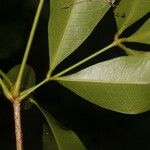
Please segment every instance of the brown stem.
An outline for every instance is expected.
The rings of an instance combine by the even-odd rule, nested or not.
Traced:
[[[16,143],[16,150],[23,150],[23,138],[22,134],[21,121],[21,103],[17,102],[14,102],[13,104],[14,114],[15,128]]]

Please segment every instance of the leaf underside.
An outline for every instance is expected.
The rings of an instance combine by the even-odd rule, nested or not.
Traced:
[[[88,37],[95,27],[99,21],[100,21],[111,6],[108,2],[106,2],[103,0],[55,0],[51,0],[51,12],[48,29],[49,44],[50,62],[51,71],[52,70],[62,61],[80,46],[84,40]]]
[[[64,86],[71,90],[80,96],[93,103],[102,107],[119,112],[130,114],[135,114],[143,112],[150,110],[150,57],[150,53],[141,54],[132,56],[124,56],[103,62],[97,64],[89,67],[76,73],[71,75],[58,78],[58,82]]]
[[[119,35],[126,29],[131,25],[137,21],[150,12],[150,1],[148,0],[121,0],[117,6],[114,12],[115,16],[116,23],[118,28],[118,31]]]
[[[150,17],[139,30],[136,30],[138,31],[134,33],[131,37],[130,37],[126,39],[130,42],[134,42],[146,44],[150,44]]]
[[[77,94],[82,97],[91,102],[95,104],[103,107],[109,109],[119,112],[130,114],[135,114],[143,112],[150,110],[150,101],[149,103],[150,96],[149,92],[150,84],[149,73],[150,75],[150,53],[145,53],[143,52],[137,53],[134,51],[135,56],[126,56],[117,58],[91,66],[76,73],[71,75],[57,78],[57,81]],[[49,36],[50,58],[51,62],[50,63],[52,70],[62,61],[74,51],[88,36],[92,31],[98,22],[104,15],[110,7],[105,1],[98,0],[88,1],[64,1],[66,0],[58,1],[52,1],[52,9],[51,16],[49,24]],[[118,37],[128,28],[150,12],[149,8],[150,4],[150,0],[121,0],[114,9],[114,13],[118,31],[117,33]],[[150,19],[148,18],[139,29],[136,30],[133,34],[128,37],[124,37],[127,42],[135,42],[147,44],[150,44],[150,32],[149,28],[150,24]],[[129,50],[130,52],[133,50]]]

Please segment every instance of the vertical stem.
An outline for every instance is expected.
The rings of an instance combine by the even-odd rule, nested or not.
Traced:
[[[16,150],[23,150],[23,135],[21,125],[21,103],[15,102],[13,104],[14,114],[15,128],[16,143]]]
[[[36,28],[37,28],[37,26],[41,12],[43,6],[44,0],[40,0],[36,13],[33,23],[29,38],[27,44],[25,51],[25,52],[21,65],[18,75],[13,91],[13,95],[18,96],[18,95],[20,91],[20,89],[22,78],[24,71],[25,67],[28,57],[31,47],[32,43]]]

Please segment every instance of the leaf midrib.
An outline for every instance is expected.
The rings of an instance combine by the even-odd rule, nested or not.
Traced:
[[[58,81],[62,81],[73,82],[85,82],[89,83],[87,82],[92,83],[101,83],[105,84],[103,83],[110,84],[125,84],[132,85],[130,84],[140,85],[144,84],[145,85],[150,85],[150,82],[127,82],[123,81],[125,82],[121,82],[117,81],[119,82],[113,81],[109,81],[107,82],[103,80],[90,80],[84,79],[80,80],[74,79],[68,79],[70,80],[66,79],[60,77],[56,80]]]
[[[72,8],[68,8],[71,9],[69,14],[68,15],[68,20],[67,18],[68,22],[67,20],[66,25],[63,32],[61,40],[58,46],[57,51],[55,54],[56,55],[52,57],[54,58],[51,66],[52,71],[54,69],[56,65],[56,60],[59,58],[55,56],[60,56],[57,54],[60,54],[60,48],[62,44],[61,44],[64,40],[65,34],[66,32],[70,21],[69,21],[72,16],[72,14],[74,7],[70,7]],[[75,3],[76,1],[76,0],[73,2]]]

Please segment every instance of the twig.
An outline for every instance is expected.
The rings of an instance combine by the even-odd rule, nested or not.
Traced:
[[[31,47],[34,36],[37,26],[41,12],[41,11],[43,7],[44,0],[40,0],[35,16],[31,30],[28,41],[26,47],[23,59],[21,65],[17,78],[13,91],[13,95],[16,96],[18,96],[20,91],[21,83],[23,76],[23,72],[24,74],[25,67],[28,57]]]
[[[23,150],[23,135],[21,125],[21,103],[15,102],[13,104],[14,114],[15,128],[16,142],[16,150]]]

